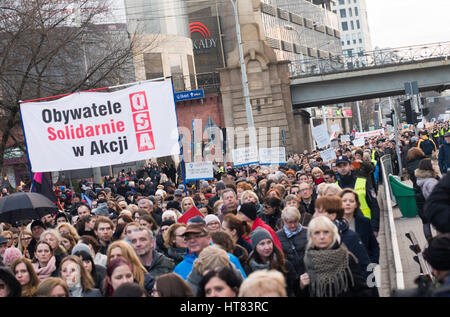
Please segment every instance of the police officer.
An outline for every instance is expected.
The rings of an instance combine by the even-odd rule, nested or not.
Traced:
[[[342,188],[351,188],[356,191],[361,204],[360,208],[364,215],[365,216],[371,219],[372,227],[376,236],[378,235],[379,229],[379,221],[380,211],[375,190],[364,177],[359,177],[353,174],[350,162],[347,156],[339,156],[336,161],[338,181],[336,183]]]
[[[432,136],[433,140],[438,147],[441,143],[440,132],[439,126],[435,126],[434,131],[433,129]]]

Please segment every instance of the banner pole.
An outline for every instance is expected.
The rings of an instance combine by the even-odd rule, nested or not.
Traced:
[[[185,154],[183,150],[183,155],[181,155],[181,147],[182,147],[180,143],[181,139],[179,133],[178,134],[178,140],[180,151],[180,152],[179,156],[181,156],[181,166],[180,170],[182,174],[184,189],[185,187],[185,195],[187,198],[187,189],[185,175],[185,171],[183,171],[185,165],[184,162],[184,156]],[[177,131],[179,126],[178,123],[178,116],[176,110],[176,104],[175,93],[172,78],[172,76],[170,76],[171,83],[172,87],[173,97],[175,109],[175,113],[177,121]]]
[[[30,185],[30,192],[33,192],[34,190],[34,179],[32,170],[31,163],[29,156],[27,143],[26,136],[26,135],[23,122],[21,109],[20,105],[20,101],[19,103],[19,108],[21,123],[24,139],[26,152],[29,168],[31,184]]]

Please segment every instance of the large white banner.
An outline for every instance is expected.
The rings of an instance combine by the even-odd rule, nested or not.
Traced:
[[[259,151],[259,159],[260,165],[281,165],[286,164],[286,152],[284,147],[275,147],[273,148],[260,148]]]
[[[355,139],[369,137],[375,136],[379,135],[384,134],[384,129],[377,129],[379,130],[375,130],[366,132],[356,132],[355,135]]]
[[[213,173],[213,166],[212,162],[192,162],[190,163],[185,163],[186,179],[188,181],[200,180],[207,179],[212,179],[214,178]]]
[[[111,165],[153,158],[179,154],[177,121],[171,80],[142,83],[119,91],[109,93],[95,92],[86,92],[76,93],[62,98],[55,101],[22,103],[20,108],[27,142],[29,156],[33,172],[40,172],[78,169]]]
[[[319,148],[323,148],[329,145],[330,145],[330,137],[329,135],[325,124],[320,125],[315,127],[312,127],[312,134]]]
[[[259,163],[258,154],[258,149],[255,147],[247,147],[243,148],[233,149],[232,153],[233,155],[233,161],[235,167],[239,166],[255,164]]]

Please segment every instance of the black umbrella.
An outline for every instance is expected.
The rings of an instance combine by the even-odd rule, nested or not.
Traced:
[[[19,220],[30,219],[39,219],[45,215],[58,210],[57,206],[53,202],[43,195],[35,192],[19,192],[0,198],[0,222],[6,222],[12,224]]]

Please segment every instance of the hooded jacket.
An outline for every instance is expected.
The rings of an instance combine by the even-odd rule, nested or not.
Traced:
[[[438,182],[437,178],[436,180],[436,175],[433,171],[416,169],[414,173],[416,178],[417,185],[421,188],[422,193],[425,199],[427,199]]]

